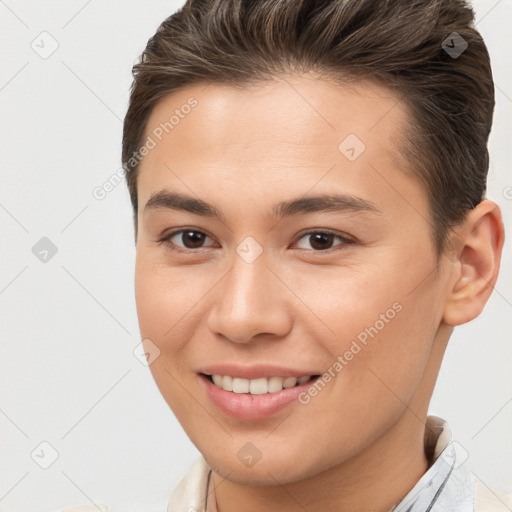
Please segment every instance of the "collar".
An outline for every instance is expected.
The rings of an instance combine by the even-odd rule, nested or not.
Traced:
[[[474,483],[470,472],[464,463],[468,456],[467,451],[457,442],[452,440],[452,432],[446,421],[436,416],[428,416],[426,421],[425,438],[425,452],[430,461],[429,468],[407,495],[388,512],[474,512]]]
[[[461,445],[452,439],[451,429],[446,421],[436,416],[427,416],[425,434],[425,452],[430,462],[429,468],[405,497],[387,512],[473,512],[474,492],[471,474],[464,464],[468,454]],[[179,482],[173,490],[168,501],[167,512],[181,512],[185,511],[204,512],[218,512],[216,505],[213,487],[209,486],[211,470],[202,455],[193,464],[186,475]]]

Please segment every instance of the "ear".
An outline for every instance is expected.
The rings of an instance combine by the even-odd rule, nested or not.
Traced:
[[[462,226],[455,233],[458,249],[453,266],[453,275],[445,304],[443,321],[452,326],[463,324],[477,317],[481,312],[494,288],[498,275],[504,239],[504,230],[501,211],[498,205],[489,200],[484,200],[472,210],[468,214]]]

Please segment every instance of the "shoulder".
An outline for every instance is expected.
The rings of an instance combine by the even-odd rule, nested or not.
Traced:
[[[112,504],[108,506],[104,504],[94,505],[80,505],[72,507],[68,507],[50,511],[51,512],[132,512],[136,510],[138,512],[186,512],[187,510],[204,511],[204,500],[208,483],[209,474],[211,469],[202,455],[193,461],[185,475],[178,482],[172,490],[171,494],[162,501],[155,502],[138,506],[132,503],[126,507],[121,504]]]
[[[109,505],[101,504],[80,505],[62,508],[50,512],[167,512],[167,499],[164,500],[162,500],[140,503],[128,502],[114,502]]]
[[[61,509],[53,511],[51,512],[109,512],[110,508],[104,504],[99,504],[97,505],[79,505],[74,507]]]
[[[488,486],[477,479],[474,479],[474,486],[475,506],[474,508],[475,512],[508,512],[512,510],[512,495],[506,492],[493,487]]]
[[[209,474],[211,469],[201,454],[192,464],[187,472],[173,489],[169,498],[169,507],[167,512],[181,512],[191,510],[204,511],[204,504],[208,483]]]

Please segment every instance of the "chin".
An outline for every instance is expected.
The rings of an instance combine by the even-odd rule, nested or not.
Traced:
[[[278,453],[269,445],[262,453],[261,458],[252,465],[247,465],[239,459],[235,450],[233,456],[225,457],[232,450],[221,447],[218,451],[202,451],[203,456],[208,464],[216,474],[225,479],[237,484],[252,486],[274,486],[278,483],[282,485],[291,484],[312,477],[330,468],[328,459],[320,454],[315,455],[315,459],[311,460],[303,458],[305,450],[293,450],[291,446],[289,451],[285,453]],[[265,450],[270,452],[271,456],[265,456]]]

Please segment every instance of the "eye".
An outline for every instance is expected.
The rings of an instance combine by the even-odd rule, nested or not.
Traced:
[[[170,242],[171,248],[179,251],[182,249],[186,250],[193,249],[202,249],[204,241],[207,239],[213,240],[208,235],[200,231],[192,229],[183,229],[169,233],[156,242]],[[179,242],[181,242],[181,246]]]
[[[315,252],[325,251],[329,251],[334,246],[332,246],[334,239],[338,239],[342,242],[337,246],[341,245],[342,246],[347,244],[354,243],[354,240],[342,235],[329,231],[324,230],[322,231],[310,231],[302,235],[299,240],[306,239],[310,239],[305,242],[315,249]],[[309,249],[309,247],[298,247],[301,249]]]
[[[186,252],[190,250],[205,248],[204,243],[206,239],[214,240],[209,236],[201,231],[193,229],[180,229],[167,234],[158,240],[159,243],[166,242],[172,250],[180,252]],[[334,249],[338,246],[343,246],[354,242],[354,240],[346,236],[342,235],[326,230],[319,230],[306,232],[299,238],[299,242],[304,239],[314,250],[314,252],[329,252],[333,247],[334,238],[341,241]],[[309,249],[309,247],[299,247],[299,249]]]

